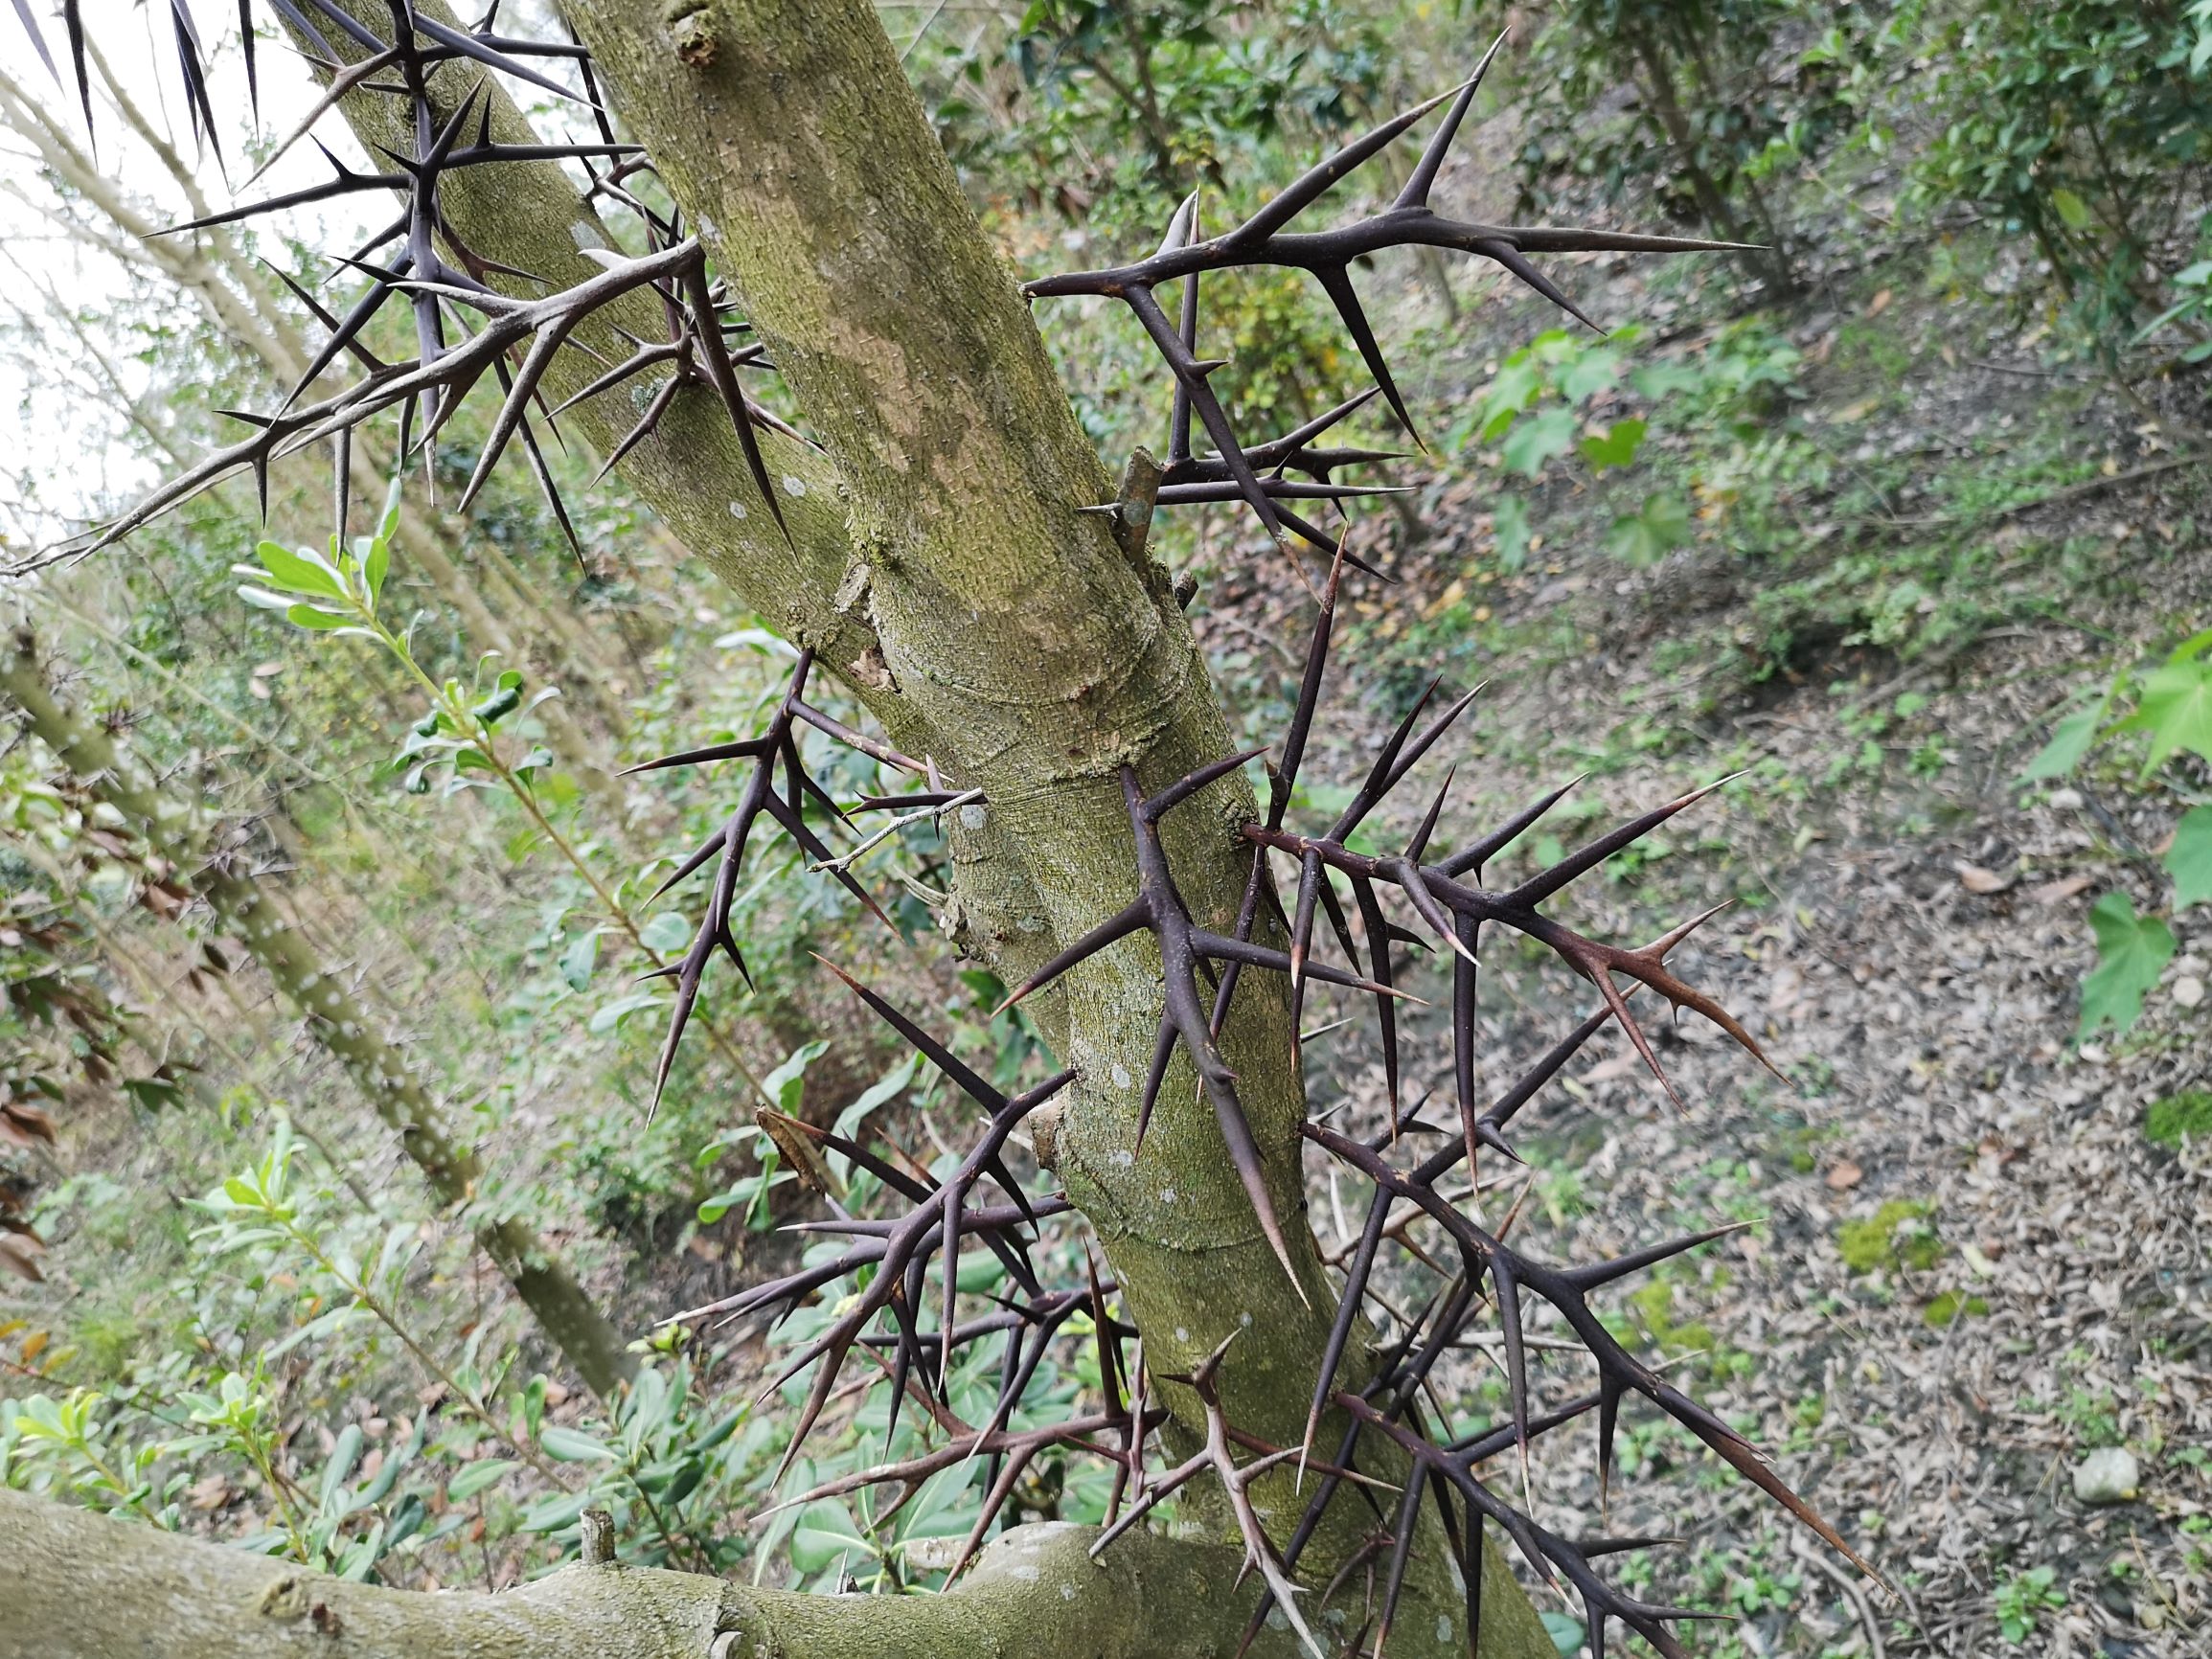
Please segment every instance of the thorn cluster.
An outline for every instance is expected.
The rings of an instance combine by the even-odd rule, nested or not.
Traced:
[[[888,766],[925,776],[930,768],[807,703],[804,693],[814,661],[811,648],[803,648],[765,728],[756,736],[674,753],[627,768],[624,774],[739,760],[752,762],[748,780],[728,818],[651,895],[651,903],[714,859],[716,867],[706,911],[683,958],[645,977],[674,979],[677,996],[656,1066],[653,1103],[657,1108],[681,1038],[696,1004],[707,965],[720,948],[751,988],[752,979],[731,928],[738,880],[753,829],[764,813],[810,858],[889,928],[891,920],[805,820],[809,801],[827,810],[832,827],[849,830],[846,813],[804,766],[797,742],[801,726],[810,726]],[[919,797],[892,797],[904,804]],[[781,767],[784,790],[776,788]]]
[[[618,142],[595,90],[587,54],[579,44],[522,39],[496,33],[496,6],[474,30],[453,29],[393,0],[390,38],[381,37],[331,0],[269,0],[330,80],[322,99],[254,176],[295,144],[345,95],[369,93],[397,98],[408,107],[409,147],[381,149],[381,170],[360,172],[323,150],[333,175],[324,183],[241,204],[171,228],[178,236],[366,192],[397,196],[399,212],[336,265],[367,279],[359,295],[334,311],[287,272],[276,273],[328,333],[298,382],[273,411],[223,410],[251,430],[50,557],[75,556],[103,548],[235,473],[253,473],[265,517],[270,465],[328,438],[338,449],[337,529],[344,534],[350,435],[376,414],[399,410],[400,455],[427,459],[459,405],[489,374],[501,394],[490,431],[458,505],[466,510],[511,444],[517,443],[564,536],[582,557],[581,543],[539,441],[568,408],[642,374],[663,375],[640,417],[604,460],[609,467],[654,431],[682,388],[710,388],[733,422],[754,487],[780,528],[785,518],[758,441],[761,428],[800,436],[745,396],[738,370],[769,367],[758,343],[733,344],[745,331],[677,214],[655,211],[629,185],[651,168],[638,146]],[[440,207],[441,184],[470,167],[546,161],[578,162],[590,177],[589,199],[626,208],[642,227],[648,250],[639,258],[589,250],[605,273],[531,300],[500,293],[487,280],[499,275],[545,289],[546,281],[468,247]],[[480,80],[441,121],[429,94],[432,70],[462,61],[582,103],[598,125],[594,143],[502,143],[491,135],[491,101]],[[659,299],[666,333],[650,339],[617,329],[630,354],[613,364],[574,337],[585,320],[640,288]],[[213,143],[204,57],[186,0],[169,0],[194,125]],[[365,343],[369,325],[396,304],[411,313],[416,354],[387,363]],[[546,408],[541,382],[562,351],[583,352],[604,370],[559,406]],[[63,11],[88,125],[91,120],[80,0],[64,0]],[[586,86],[582,98],[531,60],[573,62]],[[308,397],[345,359],[358,376],[324,398]],[[58,71],[26,6],[17,6],[39,55],[58,80]],[[253,76],[251,0],[240,0],[249,79]],[[348,65],[324,30],[342,34],[362,57]]]
[[[1499,35],[1466,82],[1387,121],[1324,158],[1241,224],[1209,239],[1202,237],[1197,193],[1182,201],[1154,253],[1131,263],[1034,279],[1022,290],[1031,299],[1087,295],[1112,298],[1126,305],[1152,341],[1174,382],[1169,455],[1161,479],[1160,504],[1242,500],[1279,545],[1293,534],[1326,555],[1334,541],[1285,505],[1286,501],[1340,501],[1385,491],[1333,483],[1334,468],[1395,458],[1385,450],[1314,448],[1315,441],[1379,393],[1409,438],[1421,439],[1358,297],[1351,273],[1355,262],[1387,249],[1425,245],[1483,257],[1586,326],[1598,328],[1531,260],[1529,255],[1588,251],[1674,252],[1727,250],[1735,244],[1578,228],[1494,226],[1440,216],[1429,204],[1437,175],[1505,35]],[[1375,383],[1374,388],[1270,443],[1248,446],[1240,440],[1210,379],[1228,360],[1198,355],[1199,279],[1214,272],[1259,267],[1304,270],[1321,284]],[[1388,208],[1325,231],[1293,231],[1297,216],[1437,108],[1450,105],[1403,188]],[[1181,283],[1179,317],[1171,320],[1157,291]],[[1211,456],[1192,452],[1193,413],[1215,446]],[[1290,471],[1304,472],[1312,482],[1292,482]]]

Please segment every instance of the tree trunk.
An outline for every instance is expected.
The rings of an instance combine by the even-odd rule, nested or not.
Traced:
[[[1697,137],[1682,107],[1664,44],[1644,31],[1630,31],[1628,36],[1632,54],[1631,78],[1634,64],[1642,65],[1645,92],[1689,182],[1712,238],[1740,242],[1747,239],[1721,187],[1698,158]],[[1778,245],[1751,250],[1741,256],[1749,271],[1767,284],[1774,296],[1785,298],[1795,291],[1795,276],[1784,250]]]
[[[482,1171],[477,1157],[444,1127],[436,1104],[403,1054],[379,1035],[381,1021],[322,963],[305,938],[252,878],[216,860],[196,869],[192,882],[302,1014],[316,1040],[346,1068],[377,1116],[399,1134],[404,1150],[445,1209],[473,1204]],[[22,710],[33,732],[82,781],[165,855],[186,870],[200,864],[202,829],[194,809],[167,799],[121,755],[107,736],[55,699],[26,636],[20,635],[0,655],[0,692]],[[637,1368],[622,1337],[526,1222],[484,1214],[470,1216],[476,1240],[512,1284],[543,1331],[594,1392],[605,1397]]]

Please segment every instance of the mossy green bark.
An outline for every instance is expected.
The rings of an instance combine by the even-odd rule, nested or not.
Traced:
[[[1086,1555],[1095,1530],[1064,1525],[1024,1527],[995,1538],[958,1588],[943,1596],[820,1596],[755,1589],[708,1577],[617,1565],[575,1565],[507,1593],[453,1592],[431,1595],[354,1583],[0,1488],[0,1557],[8,1570],[0,1659],[1234,1659],[1258,1582],[1238,1583],[1236,1552],[1140,1534],[1121,1541],[1097,1563]],[[1269,1628],[1248,1649],[1251,1659],[1292,1659],[1292,1639]]]

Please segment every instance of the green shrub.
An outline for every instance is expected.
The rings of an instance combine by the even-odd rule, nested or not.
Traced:
[[[2018,297],[2031,304],[2054,287],[2085,337],[2109,361],[2146,317],[2193,297],[2173,285],[2198,239],[2207,162],[2212,162],[2212,5],[2203,0],[2049,0],[2034,7],[1982,0],[1950,18],[1920,50],[1938,64],[1929,104],[1952,112],[1950,123],[1914,167],[1917,197],[1933,209],[1963,199],[1984,208],[2008,235],[2027,239],[2049,269]]]

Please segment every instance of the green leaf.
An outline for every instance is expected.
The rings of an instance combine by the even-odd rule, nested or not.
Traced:
[[[590,1034],[598,1035],[617,1027],[630,1015],[641,1010],[659,1006],[663,999],[650,992],[639,992],[621,998],[603,1007],[593,1013],[586,1026]]]
[[[273,1361],[298,1345],[314,1340],[351,1322],[359,1310],[357,1304],[346,1303],[328,1310],[304,1326],[298,1328],[262,1351],[260,1356],[265,1361]]]
[[[582,992],[588,988],[595,968],[599,943],[599,932],[595,929],[579,935],[561,955],[559,965],[563,979],[573,991]]]
[[[1571,1659],[1584,1646],[1586,1639],[1585,1627],[1582,1623],[1568,1615],[1553,1611],[1543,1611],[1540,1616],[1545,1631],[1563,1659]]]
[[[447,1484],[447,1497],[450,1502],[459,1503],[473,1497],[496,1483],[521,1465],[513,1460],[492,1458],[480,1460],[467,1465]]]
[[[518,1530],[528,1533],[548,1534],[558,1532],[576,1523],[584,1509],[593,1502],[593,1493],[587,1492],[559,1495],[542,1500],[524,1511],[518,1522]]]
[[[1494,442],[1513,424],[1516,415],[1527,407],[1540,390],[1541,379],[1539,368],[1526,352],[1519,352],[1508,359],[1487,387],[1478,405],[1479,429],[1483,442]]]
[[[843,1504],[832,1500],[821,1500],[804,1507],[789,1538],[789,1554],[794,1566],[807,1573],[822,1572],[834,1565],[842,1557],[872,1557],[874,1553]]]
[[[399,527],[401,497],[401,478],[396,474],[390,482],[374,539],[390,541]]]
[[[365,1437],[358,1423],[349,1423],[339,1434],[325,1468],[318,1493],[319,1506],[328,1509],[350,1478],[362,1451]]]
[[[1505,466],[1529,478],[1537,477],[1548,462],[1565,453],[1574,445],[1577,419],[1571,408],[1549,408],[1529,421],[1517,423],[1500,447]]]
[[[389,540],[380,536],[372,541],[364,566],[364,574],[370,603],[373,608],[380,598],[381,591],[389,572],[391,557]]]
[[[1570,403],[1578,405],[1596,393],[1613,387],[1618,381],[1622,368],[1618,352],[1600,348],[1587,351],[1560,377],[1560,394]]]
[[[320,559],[290,550],[272,540],[262,540],[255,551],[273,584],[293,593],[327,598],[343,598],[344,590],[334,571]],[[234,566],[237,574],[259,575],[251,567]]]
[[[1678,362],[1661,361],[1640,367],[1630,373],[1630,381],[1636,393],[1649,401],[1655,403],[1675,392],[1697,390],[1703,382],[1703,377],[1696,368]]]
[[[655,952],[666,954],[684,948],[691,941],[694,927],[679,910],[664,910],[653,916],[641,930],[640,937],[645,945]]]
[[[566,1463],[577,1463],[616,1460],[615,1452],[601,1442],[578,1430],[557,1424],[544,1427],[538,1443],[546,1455],[556,1461]]]
[[[803,1098],[805,1071],[810,1064],[827,1051],[828,1041],[818,1040],[797,1049],[764,1079],[763,1088],[779,1111],[794,1116],[799,1113]]]
[[[869,1115],[909,1088],[922,1060],[919,1053],[909,1053],[904,1059],[874,1082],[838,1115],[836,1132],[851,1137]]]
[[[2020,776],[2023,781],[2039,781],[2062,777],[2072,771],[2095,741],[2106,705],[2100,703],[2064,717],[2054,726],[2052,737],[2031,761]]]
[[[2112,727],[2113,732],[2140,730],[2151,734],[2143,776],[2149,777],[2177,751],[2185,749],[2212,761],[2212,664],[2201,660],[2201,653],[2212,644],[2212,631],[2188,640],[2146,679],[2135,713]]]
[[[2154,986],[2176,951],[2176,940],[2165,922],[2156,917],[2137,918],[2127,895],[2115,892],[2104,895],[2090,910],[2090,923],[2098,943],[2099,963],[2082,983],[2080,1025],[2076,1040],[2085,1039],[2108,1022],[2124,1034],[2140,1016],[2143,994]]]
[[[2067,229],[2079,232],[2087,229],[2092,221],[2090,209],[2081,196],[2069,190],[2059,188],[2051,192],[2051,203]]]
[[[296,602],[291,598],[274,593],[257,586],[242,584],[236,591],[240,599],[259,608],[280,612],[288,611]],[[239,570],[247,567],[233,567]]]
[[[1663,493],[1649,498],[1638,512],[1618,518],[1608,534],[1608,551],[1614,557],[1635,567],[1653,564],[1667,553],[1690,538],[1689,510],[1679,497]]]
[[[1509,573],[1517,571],[1524,565],[1533,534],[1525,502],[1516,495],[1500,495],[1494,504],[1493,512],[1496,556],[1500,568]]]
[[[1585,437],[1580,443],[1580,452],[1592,468],[1599,471],[1630,465],[1639,450],[1647,432],[1647,423],[1643,419],[1631,417],[1613,423],[1604,438]]]
[[[304,602],[291,604],[285,611],[286,619],[296,625],[313,631],[329,632],[353,626],[349,618]]]
[[[2163,862],[2176,883],[2175,906],[2176,910],[2212,898],[2212,806],[2199,806],[2186,812],[2178,823]]]

